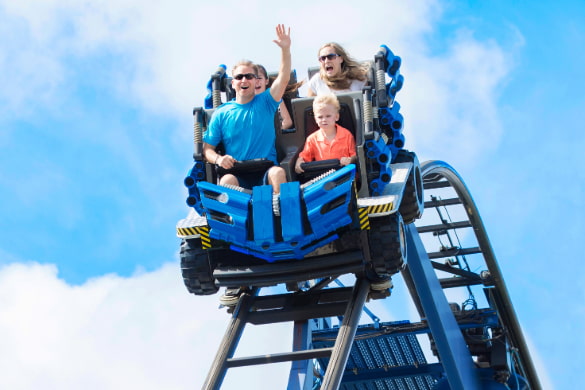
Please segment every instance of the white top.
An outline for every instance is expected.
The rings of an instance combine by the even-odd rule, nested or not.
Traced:
[[[367,80],[362,81],[355,79],[353,79],[349,88],[342,90],[332,90],[321,78],[319,73],[315,73],[309,81],[308,88],[313,91],[316,95],[328,93],[335,93],[335,94],[347,92],[357,91],[361,91],[366,84]]]

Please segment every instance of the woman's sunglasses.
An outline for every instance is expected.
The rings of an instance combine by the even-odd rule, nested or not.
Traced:
[[[244,78],[248,79],[246,80],[251,80],[257,78],[257,76],[253,73],[247,73],[245,74],[238,74],[233,76],[234,79],[237,80],[241,80]]]
[[[326,59],[331,60],[335,59],[337,57],[341,55],[333,53],[331,54],[320,56],[318,58],[320,62],[325,62]]]

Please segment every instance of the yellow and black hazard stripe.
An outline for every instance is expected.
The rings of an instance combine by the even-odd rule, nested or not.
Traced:
[[[361,230],[369,230],[370,228],[369,219],[369,215],[374,214],[381,214],[390,212],[393,208],[393,202],[389,202],[389,203],[377,205],[373,205],[365,207],[358,208],[358,213],[360,225]]]
[[[209,234],[209,230],[210,230],[208,226],[198,226],[200,227],[195,227],[177,228],[177,232],[180,237],[199,236],[201,243],[202,249],[207,249],[211,248],[211,240]]]
[[[358,214],[360,226],[361,231],[362,230],[369,230],[370,226],[368,214],[368,208],[364,207],[365,208],[359,208],[358,210]]]
[[[209,227],[207,226],[199,226],[195,227],[177,227],[177,234],[184,237],[187,236],[195,236],[200,235],[201,237],[205,236],[209,237]]]
[[[200,228],[200,234],[202,249],[207,249],[211,248],[211,240],[209,234],[209,227],[205,226]]]
[[[389,201],[389,203],[377,205],[373,205],[371,206],[365,207],[367,210],[367,214],[373,214],[386,213],[391,211],[393,207],[393,203]]]

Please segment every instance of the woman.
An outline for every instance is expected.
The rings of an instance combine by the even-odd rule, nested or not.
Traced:
[[[319,49],[318,56],[320,63],[320,72],[309,79],[307,96],[313,96],[325,93],[338,93],[356,91],[361,91],[367,82],[367,67],[352,59],[339,44],[332,42],[324,45]]]
[[[255,89],[255,93],[258,94],[263,92],[270,86],[271,82],[266,71],[265,67],[259,64],[256,64],[258,71],[257,83]],[[284,102],[285,101],[281,101],[278,110],[281,121],[281,129],[287,129],[292,128],[293,122],[290,114]]]

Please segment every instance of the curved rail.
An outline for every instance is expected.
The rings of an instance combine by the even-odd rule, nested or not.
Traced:
[[[472,227],[479,247],[479,252],[483,257],[490,275],[482,275],[481,280],[489,279],[489,284],[494,286],[497,293],[493,303],[509,338],[512,349],[517,353],[516,369],[528,380],[531,389],[541,389],[538,377],[510,297],[501,271],[499,267],[492,247],[478,210],[468,189],[460,175],[447,163],[440,161],[428,161],[421,164],[421,169],[425,191],[427,194],[434,189],[452,187],[465,210],[469,221],[469,226],[465,223],[449,223],[442,225],[447,229],[455,229],[464,225]],[[466,254],[465,250],[452,252],[455,255]],[[425,208],[437,206],[427,202]],[[472,249],[466,253],[473,253]],[[444,286],[450,287],[447,282]],[[451,203],[458,201],[452,199]],[[430,259],[434,257],[429,254]]]

